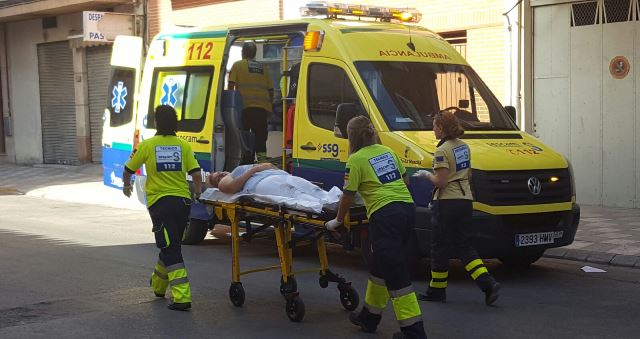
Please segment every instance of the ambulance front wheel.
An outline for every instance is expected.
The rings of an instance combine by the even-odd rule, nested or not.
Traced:
[[[237,307],[241,307],[244,303],[245,299],[245,292],[243,287],[241,283],[239,282],[235,282],[231,284],[229,291],[229,296],[231,301],[233,305]]]
[[[286,310],[287,316],[291,321],[295,322],[299,322],[303,320],[305,313],[305,306],[302,300],[299,296],[295,296],[287,300],[286,305]]]

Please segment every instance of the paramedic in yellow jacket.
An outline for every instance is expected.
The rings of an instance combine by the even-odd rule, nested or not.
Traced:
[[[238,90],[241,95],[243,103],[242,118],[242,125],[245,130],[251,130],[255,136],[254,148],[259,162],[266,162],[266,143],[268,135],[267,124],[267,117],[272,113],[273,90],[273,83],[267,68],[261,63],[255,60],[257,48],[255,42],[244,42],[242,49],[242,60],[235,62],[232,67],[229,74],[228,85],[228,90]],[[243,163],[253,163],[254,159],[243,159]]]
[[[167,105],[157,106],[155,113],[157,132],[155,136],[140,143],[126,163],[123,178],[125,185],[122,192],[129,198],[131,194],[131,175],[143,165],[145,165],[147,176],[145,187],[148,208],[152,221],[156,245],[160,250],[159,259],[151,276],[151,287],[157,297],[164,297],[168,287],[171,286],[172,301],[168,304],[169,309],[186,311],[191,308],[191,295],[189,282],[181,251],[181,241],[188,221],[192,196],[186,178],[187,173],[192,176],[196,192],[201,192],[202,178],[200,168],[189,143],[177,137],[177,115],[173,107]]]
[[[418,175],[424,176],[432,182],[435,188],[432,204],[433,221],[431,255],[431,278],[426,295],[420,295],[421,300],[445,302],[448,276],[448,262],[450,253],[457,253],[458,257],[462,260],[466,270],[485,294],[485,304],[490,305],[497,300],[500,286],[490,274],[473,247],[467,234],[472,222],[473,198],[469,181],[471,170],[471,154],[468,145],[459,138],[464,132],[455,116],[449,110],[437,113],[434,119],[433,128],[436,138],[441,139],[434,155],[433,165],[434,175],[426,171],[419,171]]]
[[[334,230],[341,225],[347,212],[353,201],[355,193],[359,192],[365,202],[369,224],[368,228],[371,241],[371,255],[370,276],[367,286],[364,306],[360,312],[355,312],[350,315],[350,321],[366,332],[375,332],[380,321],[382,313],[390,298],[402,333],[393,336],[408,338],[426,338],[421,311],[411,284],[409,269],[406,261],[408,244],[414,233],[415,206],[405,182],[406,171],[396,154],[389,148],[378,143],[378,136],[369,119],[363,116],[359,116],[350,120],[347,126],[350,154],[346,165],[344,193],[340,201],[337,217],[326,224],[327,229]]]

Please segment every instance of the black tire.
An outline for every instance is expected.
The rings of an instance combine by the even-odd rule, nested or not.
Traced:
[[[182,243],[186,245],[196,245],[202,242],[206,236],[209,229],[210,222],[205,220],[195,219],[190,219],[190,221],[187,225]]]
[[[328,277],[325,275],[320,275],[319,280],[319,284],[322,289],[323,287],[323,289],[328,287],[329,283]]]
[[[237,282],[238,283],[232,283],[229,290],[229,297],[233,305],[237,307],[241,307],[244,304],[245,300],[245,292],[243,287],[241,283]]]
[[[530,265],[534,263],[541,258],[545,251],[545,249],[538,250],[529,252],[518,252],[503,256],[499,256],[498,259],[506,266],[510,268],[517,269],[526,269],[530,267]]]
[[[305,306],[302,300],[299,296],[295,296],[286,301],[286,310],[287,316],[291,321],[295,322],[299,322],[303,320],[305,313]]]
[[[359,296],[356,290],[351,286],[349,286],[340,290],[340,300],[343,307],[348,311],[353,311],[358,308],[359,302]]]

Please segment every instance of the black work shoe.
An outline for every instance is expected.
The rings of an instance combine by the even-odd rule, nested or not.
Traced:
[[[377,326],[367,326],[360,318],[360,313],[356,312],[351,312],[349,318],[352,324],[353,324],[360,327],[363,332],[370,333],[375,333],[377,328]]]
[[[436,289],[434,288],[428,288],[425,294],[418,293],[417,298],[417,299],[422,301],[439,302],[445,303],[446,301],[446,290],[441,288]]]
[[[494,279],[491,283],[491,286],[484,291],[485,295],[485,304],[488,306],[492,305],[498,298],[499,296],[499,292],[501,285],[497,282]]]
[[[185,303],[171,303],[167,306],[170,310],[187,311],[191,309],[191,303],[189,302]]]

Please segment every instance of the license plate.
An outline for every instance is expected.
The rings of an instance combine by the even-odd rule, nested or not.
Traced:
[[[554,232],[544,232],[540,233],[516,234],[515,237],[515,247],[521,247],[538,245],[549,244],[553,244],[555,239]]]

